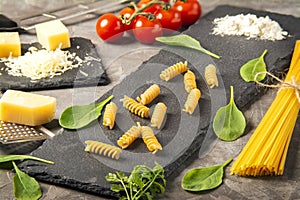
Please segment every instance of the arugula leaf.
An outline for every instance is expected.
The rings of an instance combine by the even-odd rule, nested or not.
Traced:
[[[263,72],[267,72],[266,68],[266,64],[264,60],[264,56],[266,55],[267,51],[268,50],[264,50],[260,57],[253,59],[244,64],[240,69],[240,74],[243,80],[247,82],[255,81],[254,80],[254,79],[257,73],[261,73],[257,77],[257,81],[262,81],[266,76],[267,75],[262,73]]]
[[[110,173],[106,176],[106,180],[112,183],[111,188],[112,191],[117,192],[125,191],[126,196],[121,196],[120,200],[124,199],[131,200],[145,199],[152,200],[157,194],[164,193],[166,185],[166,181],[164,177],[164,168],[157,163],[155,163],[155,167],[152,169],[144,165],[136,165],[129,176],[125,176],[123,172]]]
[[[215,54],[205,49],[201,46],[199,41],[188,35],[184,34],[178,34],[180,35],[168,36],[156,37],[156,40],[162,43],[173,46],[180,46],[193,49],[196,50],[201,51],[201,52],[218,59],[222,57],[220,56]]]
[[[88,125],[89,124],[93,121],[97,119],[101,114],[101,112],[104,107],[113,97],[113,94],[106,99],[99,103],[95,104],[84,105],[78,106],[77,105],[66,108],[62,113],[59,119],[59,121],[60,125],[64,128],[71,129],[78,129]]]
[[[182,188],[185,190],[194,192],[208,190],[213,189],[219,186],[222,182],[224,172],[224,168],[232,161],[232,157],[225,162],[221,165],[203,168],[195,168],[187,172],[182,179]]]
[[[9,162],[7,161],[23,160],[28,159],[38,161],[49,164],[54,164],[54,162],[43,159],[28,155],[0,155],[0,163]]]
[[[20,170],[19,169],[15,163],[16,162],[12,161],[16,173],[13,178],[14,188],[14,194],[17,200],[35,200],[39,199],[42,195],[42,191],[41,190],[38,182],[33,178],[29,176],[25,173]]]

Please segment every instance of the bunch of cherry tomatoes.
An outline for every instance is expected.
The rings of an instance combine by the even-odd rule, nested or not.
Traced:
[[[101,39],[107,42],[115,42],[121,39],[125,32],[133,34],[136,39],[142,43],[151,44],[155,42],[155,38],[163,35],[167,35],[179,30],[182,26],[186,27],[196,22],[200,18],[202,10],[200,3],[196,0],[177,0],[173,1],[165,0],[140,0],[138,4],[132,3],[127,7],[121,10],[118,16],[112,13],[106,13],[99,17],[96,24],[96,32]]]

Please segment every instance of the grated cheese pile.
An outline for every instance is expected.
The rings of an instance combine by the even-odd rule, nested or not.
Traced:
[[[219,18],[214,19],[214,23],[213,34],[217,35],[226,36],[224,35],[233,36],[246,36],[248,39],[253,38],[258,39],[275,41],[276,40],[283,40],[288,34],[288,32],[283,30],[280,26],[278,22],[271,20],[268,16],[264,17],[258,17],[253,14],[249,14],[245,15],[243,14],[239,14],[235,16],[231,16],[227,15],[225,17]]]
[[[26,53],[22,56],[16,57],[10,57],[4,60],[2,60],[5,64],[7,68],[6,69],[9,75],[21,77],[22,76],[28,77],[32,80],[36,80],[45,78],[49,77],[51,78],[57,75],[60,75],[69,70],[81,66],[84,61],[75,54],[77,53],[71,53],[68,51],[63,51],[58,48],[54,51],[50,51],[45,49],[39,50],[34,47],[30,47]]]

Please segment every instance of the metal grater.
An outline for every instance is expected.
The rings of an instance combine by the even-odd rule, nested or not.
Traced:
[[[30,141],[43,140],[54,137],[55,135],[54,133],[42,126],[32,127],[30,126],[17,124],[8,122],[4,122],[0,120],[0,142],[4,144],[9,144],[14,143],[25,142]]]
[[[67,25],[78,23],[79,21],[83,21],[91,19],[96,17],[103,13],[116,11],[124,7],[124,5],[132,1],[130,0],[101,0],[90,3],[71,5],[63,8],[59,8],[45,12],[35,14],[19,19],[18,23],[20,27],[26,31],[31,32],[35,32],[35,25],[39,23],[50,21],[56,19],[63,21]]]

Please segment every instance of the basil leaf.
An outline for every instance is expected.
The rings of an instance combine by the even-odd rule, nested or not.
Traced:
[[[180,46],[184,47],[189,48],[200,51],[215,58],[220,58],[220,56],[213,53],[205,49],[201,46],[199,41],[188,35],[184,34],[179,34],[181,35],[156,37],[156,40],[162,43],[173,46]]]
[[[267,52],[267,50],[264,50],[260,57],[253,59],[249,61],[240,68],[240,74],[243,80],[247,82],[249,82],[254,81],[255,75],[260,72],[266,72],[266,65],[264,61],[264,57]],[[262,74],[264,73],[257,75],[257,81],[261,81],[265,78],[266,74]]]
[[[219,109],[216,114],[213,123],[213,129],[216,135],[222,140],[227,141],[231,141],[235,140],[241,136],[244,132],[246,126],[246,122],[245,118],[243,114],[237,107],[234,101],[234,96],[233,87],[231,86],[230,85],[231,95],[229,104]]]
[[[16,164],[12,161],[16,173],[13,178],[14,188],[14,194],[17,200],[35,200],[39,199],[42,195],[42,191],[41,190],[38,182],[33,178],[29,176],[25,173],[19,170],[19,169]]]
[[[106,99],[99,103],[95,104],[84,105],[78,106],[72,106],[65,109],[62,113],[59,120],[60,125],[64,128],[71,129],[78,129],[88,125],[89,124],[93,121],[97,119],[101,114],[101,112],[104,107],[113,97],[113,94]]]
[[[54,162],[46,160],[32,156],[28,155],[0,155],[0,163],[9,162],[7,161],[23,160],[28,159],[38,161],[49,164],[54,164]]]
[[[232,157],[222,164],[223,165],[209,167],[205,168],[195,168],[187,172],[182,179],[181,185],[184,190],[196,192],[201,191],[213,189],[217,187],[222,183],[224,167],[228,165],[232,160]]]

